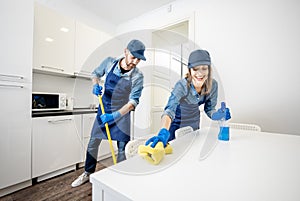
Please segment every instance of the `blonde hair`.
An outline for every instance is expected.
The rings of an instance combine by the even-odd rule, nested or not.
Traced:
[[[209,70],[208,74],[208,78],[205,81],[201,89],[200,95],[207,95],[211,92],[212,84],[212,70],[211,65],[208,65],[208,70]],[[187,80],[187,85],[188,91],[192,82],[191,69],[190,67],[188,70],[188,72],[185,77]]]

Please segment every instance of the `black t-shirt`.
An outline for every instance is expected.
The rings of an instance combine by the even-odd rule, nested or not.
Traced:
[[[120,66],[121,73],[123,74],[129,72],[131,70],[126,70],[124,69]]]

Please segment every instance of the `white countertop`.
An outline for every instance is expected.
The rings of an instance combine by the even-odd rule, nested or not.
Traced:
[[[157,166],[152,165],[138,156],[129,159],[109,168],[102,170],[91,175],[91,181],[93,184],[93,200],[102,200],[102,191],[106,195],[114,195],[115,200],[134,200],[138,201],[169,200],[232,200],[243,201],[247,200],[251,201],[258,200],[264,201],[268,200],[277,201],[300,200],[300,136],[293,135],[237,130],[231,129],[231,137],[230,141],[221,141],[215,140],[218,130],[211,128],[204,128],[200,132],[196,131],[176,140],[171,144],[175,152],[170,155],[166,155],[162,162]]]

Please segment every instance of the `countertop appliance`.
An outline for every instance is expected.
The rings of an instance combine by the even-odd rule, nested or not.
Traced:
[[[50,111],[61,110],[65,110],[67,105],[67,98],[65,93],[59,93],[39,92],[32,92],[32,111]]]

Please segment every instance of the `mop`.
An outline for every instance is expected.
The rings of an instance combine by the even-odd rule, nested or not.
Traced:
[[[108,125],[108,123],[105,123],[105,126],[108,139],[109,143],[112,156],[114,165],[116,164],[116,159],[113,146],[112,143],[110,132]],[[105,112],[102,100],[102,96],[99,95],[99,101],[101,109],[102,114],[105,114]]]

